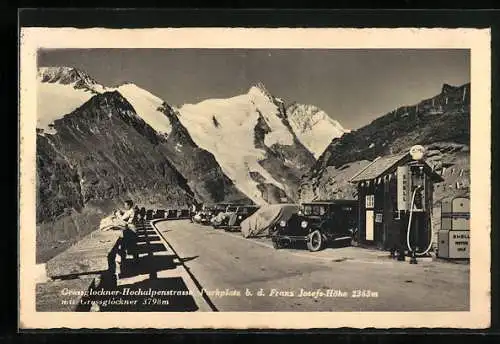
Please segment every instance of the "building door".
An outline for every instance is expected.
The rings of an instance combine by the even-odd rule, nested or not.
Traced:
[[[366,195],[365,198],[365,207],[366,211],[365,224],[365,240],[368,241],[373,241],[374,239],[374,228],[375,224],[374,217],[374,195]]]
[[[374,239],[374,211],[372,210],[366,210],[366,235],[365,240],[369,241],[373,241]]]

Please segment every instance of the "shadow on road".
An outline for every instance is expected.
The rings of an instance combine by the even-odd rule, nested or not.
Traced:
[[[162,243],[147,243],[149,244],[145,244],[137,245],[136,249],[136,253],[139,254],[145,254],[145,253],[149,254],[153,254],[157,252],[163,252],[168,250],[165,247]]]
[[[198,256],[179,258],[174,255],[155,255],[151,254],[139,258],[135,261],[129,258],[122,264],[119,278],[122,284],[118,285],[116,278],[111,273],[102,277],[100,284],[94,289],[108,291],[108,296],[92,296],[85,299],[100,305],[101,312],[187,312],[199,310],[189,290],[181,277],[158,277],[159,272],[174,269],[184,262],[196,259]],[[146,280],[138,282],[132,282],[135,276],[149,275]],[[77,311],[90,311],[89,303],[78,307]],[[160,246],[154,246],[157,252]],[[131,282],[127,283],[128,278]]]
[[[178,258],[178,262],[174,262],[175,256],[171,255],[161,256],[156,256],[146,256],[141,258],[140,257],[136,263],[132,260],[128,260],[122,265],[122,269],[119,277],[122,278],[136,277],[134,276],[149,274],[151,279],[155,279],[158,271],[162,271],[174,269],[179,265],[184,262],[190,261],[198,258],[198,256],[182,258]]]
[[[174,271],[172,275],[167,271],[175,269],[184,262],[194,260],[199,256],[181,258],[168,250],[163,243],[159,243],[160,238],[154,230],[143,227],[137,230],[136,245],[133,252],[137,254],[136,259],[126,258],[120,266],[119,282],[111,276],[102,280],[98,287],[112,294],[112,296],[94,296],[92,300],[100,305],[100,311],[107,312],[186,312],[199,310],[196,303],[182,278]]]
[[[146,256],[141,258],[136,262],[129,260],[122,264],[121,269],[120,278],[127,278],[136,276],[141,275],[149,274],[151,278],[155,278],[157,272],[167,270],[175,269],[178,264],[174,263],[173,256]]]
[[[137,233],[139,237],[155,236],[157,235],[155,231],[150,229],[139,229]]]
[[[138,237],[137,242],[138,243],[148,243],[153,242],[160,241],[160,237],[155,235],[149,235],[151,236],[143,237]]]

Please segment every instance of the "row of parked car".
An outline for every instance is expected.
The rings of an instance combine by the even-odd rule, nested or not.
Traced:
[[[221,228],[227,231],[235,231],[239,230],[242,221],[255,213],[259,208],[259,206],[253,205],[246,205],[226,203],[218,203],[220,204],[209,205],[198,211],[193,215],[192,220],[193,222],[211,226],[214,228]]]
[[[190,219],[190,209],[146,209],[145,207],[139,208],[137,205],[134,210],[135,218],[137,221],[142,220],[168,219],[172,220],[175,219]]]
[[[262,226],[270,227],[269,234],[275,249],[289,247],[298,242],[305,243],[309,251],[318,251],[335,242],[350,243],[356,245],[358,241],[358,205],[356,200],[336,200],[316,201],[300,204],[298,210],[285,216],[285,212],[277,210],[278,218],[273,218],[274,223],[261,222]],[[193,222],[212,226],[216,228],[222,228],[227,231],[234,231],[240,228],[241,222],[259,210],[259,206],[229,204],[225,203],[206,207],[191,218]]]

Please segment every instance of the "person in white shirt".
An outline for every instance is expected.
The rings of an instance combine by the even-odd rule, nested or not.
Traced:
[[[115,215],[117,219],[123,223],[123,234],[121,247],[122,254],[132,254],[135,260],[139,259],[136,251],[137,245],[137,238],[136,227],[134,222],[135,216],[135,211],[133,202],[130,199],[125,202],[125,209],[115,211]]]
[[[126,227],[135,227],[133,223],[135,216],[135,210],[133,206],[133,202],[131,200],[127,200],[126,202],[125,200],[125,208],[124,210],[118,209],[120,210],[116,210],[114,214],[117,219],[123,221],[123,226]]]

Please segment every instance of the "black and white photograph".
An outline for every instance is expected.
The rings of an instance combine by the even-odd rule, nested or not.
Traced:
[[[316,327],[308,318],[337,327],[359,315],[364,327],[377,326],[432,327],[432,323],[456,327],[488,325],[489,303],[489,158],[480,152],[489,152],[489,80],[480,79],[489,71],[488,49],[488,30],[471,30],[461,35],[456,31],[399,32],[400,42],[384,38],[390,29],[352,36],[330,29],[322,35],[260,32],[261,45],[248,40],[225,46],[224,34],[188,35],[179,43],[170,44],[176,32],[166,34],[156,47],[150,43],[162,34],[142,32],[135,40],[133,30],[117,32],[53,29],[27,29],[21,52],[21,170],[25,202],[21,202],[21,283],[26,319],[50,327],[66,326],[71,318],[77,327],[121,326],[119,313],[131,313],[123,327],[151,326],[146,311],[160,318],[175,314],[177,323],[165,320],[164,326],[200,327],[221,325],[211,315],[233,327]],[[348,44],[321,43],[321,37],[331,37],[332,43],[344,35]],[[86,312],[93,312],[92,321],[80,320]],[[384,323],[384,313],[396,318]]]

